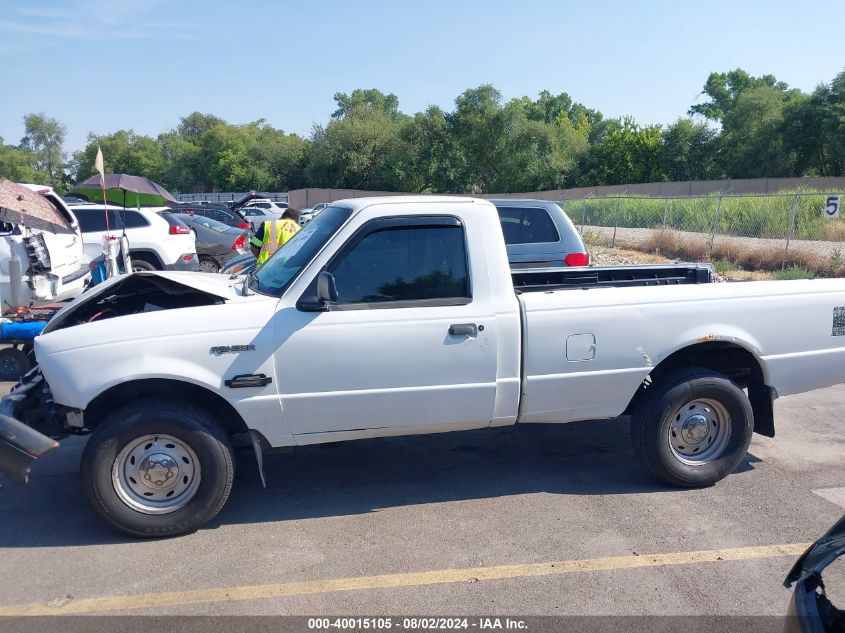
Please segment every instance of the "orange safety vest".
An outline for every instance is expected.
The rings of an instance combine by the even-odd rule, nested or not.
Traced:
[[[298,224],[292,220],[284,218],[279,220],[268,221],[264,223],[264,232],[263,243],[257,259],[257,265],[259,266],[266,262],[270,257],[294,235],[298,232],[300,228]]]

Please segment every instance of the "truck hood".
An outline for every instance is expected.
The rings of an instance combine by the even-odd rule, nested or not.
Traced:
[[[44,334],[63,328],[104,318],[113,318],[143,312],[250,300],[254,295],[244,296],[241,291],[245,279],[231,279],[226,275],[195,272],[179,272],[146,271],[110,278],[85,293],[58,312],[43,330]]]

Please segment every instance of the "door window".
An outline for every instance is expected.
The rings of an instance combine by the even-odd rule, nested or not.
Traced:
[[[461,225],[404,225],[373,229],[361,238],[336,261],[331,266],[338,292],[337,306],[365,304],[361,307],[374,307],[370,304],[385,304],[381,307],[399,307],[396,303],[415,302],[427,302],[439,305],[456,305],[469,303],[470,297],[464,230]]]
[[[125,221],[125,225],[127,229],[132,228],[137,228],[149,226],[149,222],[141,214],[136,211],[127,211],[125,212],[119,212]]]

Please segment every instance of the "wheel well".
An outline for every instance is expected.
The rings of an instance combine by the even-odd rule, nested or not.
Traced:
[[[161,271],[165,268],[157,254],[152,251],[144,250],[135,250],[130,248],[129,254],[131,259],[141,260],[151,264]]]
[[[659,363],[645,380],[634,395],[625,412],[630,414],[650,385],[660,380],[666,373],[677,369],[695,367],[713,370],[727,376],[741,388],[747,389],[755,416],[755,432],[774,437],[774,427],[772,401],[773,391],[766,385],[762,368],[758,360],[750,351],[739,345],[724,341],[710,341],[692,345],[678,350]]]
[[[249,432],[242,417],[226,399],[208,389],[184,381],[165,379],[143,379],[119,384],[107,390],[91,401],[85,411],[85,427],[95,429],[113,409],[133,400],[148,397],[162,398],[173,397],[181,402],[190,402],[200,406],[208,411],[229,435]]]

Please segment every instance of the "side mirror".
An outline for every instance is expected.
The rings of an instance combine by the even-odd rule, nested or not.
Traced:
[[[327,271],[323,271],[319,273],[317,280],[317,296],[318,300],[326,304],[335,303],[338,299],[338,292],[333,274]]]

